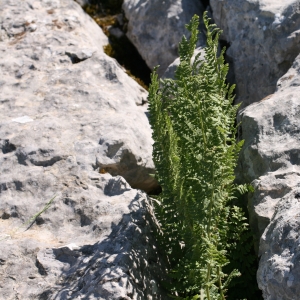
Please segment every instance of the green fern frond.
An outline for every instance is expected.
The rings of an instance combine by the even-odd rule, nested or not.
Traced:
[[[149,89],[149,102],[150,122],[153,132],[153,158],[156,168],[156,176],[162,187],[161,204],[157,207],[156,212],[162,227],[161,245],[169,255],[171,266],[170,276],[176,283],[171,290],[179,295],[176,299],[225,299],[228,288],[239,274],[237,264],[231,261],[235,248],[248,229],[243,212],[240,208],[231,205],[236,196],[236,191],[243,193],[249,189],[244,185],[236,186],[234,172],[239,152],[243,143],[235,140],[236,129],[235,121],[238,105],[233,105],[234,97],[233,93],[234,87],[227,84],[226,79],[229,67],[224,58],[225,48],[218,56],[219,38],[221,32],[209,19],[206,12],[202,18],[207,30],[207,41],[205,49],[205,59],[201,61],[201,56],[197,54],[193,63],[191,61],[196,45],[198,34],[199,16],[194,16],[186,28],[191,32],[190,40],[184,37],[179,45],[180,63],[175,73],[175,80],[167,79],[159,81],[155,69],[151,77],[152,82]],[[250,250],[245,248],[244,252]]]

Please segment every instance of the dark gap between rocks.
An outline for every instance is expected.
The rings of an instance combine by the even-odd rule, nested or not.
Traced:
[[[211,5],[210,4],[210,0],[200,0],[200,1],[203,5],[203,6],[206,10],[207,6]]]
[[[219,41],[220,45],[220,49],[226,48],[224,58],[225,58],[225,62],[229,64],[229,70],[227,76],[227,83],[234,84],[236,84],[235,76],[234,71],[233,65],[231,60],[227,54],[226,53],[230,46],[230,43],[225,40],[221,40]]]
[[[34,166],[38,166],[47,167],[52,166],[57,162],[63,160],[64,158],[60,156],[55,156],[50,159],[42,161],[43,160],[30,160],[32,164],[36,165]]]
[[[45,291],[40,295],[38,300],[46,300],[50,299],[50,295],[51,296],[53,292],[51,290],[47,290]]]
[[[245,268],[242,273],[240,278],[236,282],[236,286],[230,286],[228,293],[228,300],[234,300],[237,296],[244,295],[245,291],[252,289],[252,293],[251,297],[255,297],[255,299],[259,300],[263,300],[262,293],[259,289],[257,285],[256,276],[256,271],[258,267],[259,260],[255,253],[254,246],[253,246],[250,253],[248,258],[240,261],[240,267],[244,268],[243,266],[247,265],[247,259],[253,260],[251,264],[251,269]],[[234,72],[233,63],[229,56],[226,53],[230,46],[230,43],[225,40],[220,40],[220,49],[226,48],[224,55],[225,62],[229,64],[229,71],[228,71],[226,83],[231,85],[236,84],[236,81]],[[247,222],[249,225],[249,213],[247,207],[248,193],[240,196],[232,203],[235,205],[241,207],[245,213],[245,217],[247,218]],[[236,139],[241,140],[242,138],[242,126],[239,126],[236,135]],[[235,121],[235,125],[236,127],[238,122],[237,117]],[[238,91],[234,90],[234,94],[237,94]],[[248,234],[246,232],[243,238]],[[252,239],[247,241],[252,242]],[[238,182],[241,184],[244,182]]]
[[[151,71],[135,47],[129,40],[126,35],[128,20],[126,19],[122,10],[122,6],[123,0],[91,0],[89,5],[84,7],[85,12],[89,14],[102,29],[109,39],[109,44],[104,47],[104,52],[111,57],[115,58],[121,66],[122,65],[125,69],[127,74],[131,77],[143,87],[148,90],[150,82],[150,77]]]

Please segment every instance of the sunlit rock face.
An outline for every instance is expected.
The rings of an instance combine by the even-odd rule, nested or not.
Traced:
[[[156,225],[150,201],[144,191],[151,191],[157,187],[157,182],[150,176],[153,172],[151,131],[147,116],[147,92],[128,76],[116,61],[103,53],[103,46],[109,42],[101,30],[76,2],[69,0],[52,1],[10,0],[0,2],[0,70],[0,256],[0,299],[167,299],[159,284],[165,270],[156,247],[154,236]],[[48,209],[37,216],[53,198]]]

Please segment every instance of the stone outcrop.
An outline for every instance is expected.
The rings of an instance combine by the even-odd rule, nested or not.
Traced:
[[[164,273],[164,268],[152,237],[156,227],[150,202],[145,193],[137,188],[150,191],[157,187],[157,183],[149,174],[155,172],[151,156],[152,141],[151,132],[147,117],[147,92],[128,76],[117,62],[103,53],[103,46],[109,42],[101,30],[76,2],[69,0],[44,1],[25,0],[9,0],[0,2],[0,67],[1,71],[0,88],[0,299],[167,299],[159,285],[159,279]],[[32,217],[42,210],[50,199],[56,196],[49,208],[33,221]]]
[[[241,112],[242,126],[242,135],[245,140],[240,162],[245,181],[252,182],[255,188],[254,194],[249,197],[249,210],[251,226],[255,234],[256,246],[261,257],[257,276],[259,286],[262,290],[265,299],[272,300],[283,299],[287,300],[298,299],[299,295],[300,281],[299,271],[300,267],[299,260],[299,225],[300,208],[299,204],[300,194],[300,129],[299,125],[300,107],[299,95],[300,91],[300,54],[288,72],[278,81],[276,92],[257,103],[251,105]]]
[[[151,151],[151,132],[146,114],[147,110],[147,92],[128,76],[117,62],[103,53],[103,46],[109,42],[100,29],[78,5],[70,1],[38,2],[29,2],[20,6],[17,1],[8,1],[2,10],[1,53],[0,61],[2,74],[1,79],[2,125],[0,129],[0,139],[16,151],[11,151],[13,157],[21,165],[49,166],[69,156],[75,156],[77,163],[86,169],[95,170],[102,169],[114,175],[122,175],[132,187],[150,191],[158,185],[150,175],[154,169]]]
[[[168,67],[178,56],[178,45],[181,39],[184,34],[188,36],[188,32],[185,28],[185,24],[188,24],[194,14],[202,16],[204,9],[201,1],[195,0],[167,0],[163,1],[157,0],[124,0],[123,7],[126,17],[129,21],[127,35],[130,40],[135,46],[151,70],[159,64],[158,74],[162,76]],[[203,45],[205,42],[204,34],[202,32],[199,37],[199,45]]]
[[[223,30],[222,39],[226,40],[230,45],[227,51],[228,58],[232,63],[235,79],[237,86],[236,92],[238,96],[237,100],[243,102],[243,106],[259,101],[270,94],[274,93],[277,80],[286,73],[291,66],[295,58],[300,51],[300,36],[299,32],[300,24],[300,19],[299,0],[293,0],[286,1],[278,0],[260,0],[256,1],[248,0],[233,0],[229,1],[211,0],[210,2],[213,12],[213,17],[218,27]]]

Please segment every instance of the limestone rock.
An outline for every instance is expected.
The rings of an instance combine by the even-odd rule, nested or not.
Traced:
[[[151,70],[159,64],[158,75],[163,75],[168,66],[178,57],[178,45],[182,38],[183,34],[188,35],[188,32],[185,28],[185,24],[188,24],[194,14],[202,15],[204,10],[200,1],[194,0],[166,0],[162,1],[158,0],[124,0],[123,7],[126,17],[129,21],[127,35],[130,40],[135,46]],[[203,33],[200,37],[199,45],[204,44],[205,40]]]
[[[212,8],[214,20],[219,28],[223,30],[222,39],[226,40],[230,45],[227,52],[228,59],[232,61],[237,87],[236,91],[238,96],[238,102],[243,101],[243,107],[262,99],[275,91],[277,80],[286,73],[291,66],[295,58],[300,51],[300,36],[299,32],[300,24],[299,0],[293,0],[284,1],[280,0],[260,0],[256,1],[248,0],[226,0],[222,1],[216,0],[211,0],[210,4]]]
[[[159,285],[159,280],[165,269],[156,248],[153,233],[156,227],[149,200],[143,191],[131,189],[135,187],[149,191],[158,185],[149,174],[155,172],[151,156],[152,141],[145,102],[148,93],[128,76],[117,62],[104,54],[103,45],[107,44],[107,39],[101,30],[76,2],[69,0],[42,1],[28,0],[9,0],[0,2],[0,35],[0,101],[1,105],[0,116],[0,299],[142,299],[167,299]],[[41,212],[49,200],[56,196],[49,208],[33,221],[32,217]]]
[[[146,114],[148,105],[143,105],[147,98],[147,92],[128,76],[116,61],[103,53],[103,46],[108,43],[106,36],[94,22],[77,4],[70,0],[46,2],[29,1],[27,5],[11,0],[2,9],[2,27],[6,37],[0,45],[0,61],[2,73],[1,82],[1,112],[0,139],[17,149],[13,152],[19,163],[24,165],[49,166],[56,162],[69,156],[75,156],[78,163],[85,169],[98,170],[102,169],[114,175],[122,175],[133,187],[150,191],[158,185],[150,175],[154,169],[151,155],[152,143],[150,126]],[[33,32],[30,28],[33,24],[36,28]],[[32,9],[28,8],[30,3]]]
[[[281,198],[276,207],[275,213],[272,218],[270,225],[266,229],[262,237],[260,247],[261,258],[259,268],[257,275],[259,288],[263,290],[264,298],[269,300],[274,299],[281,299],[290,300],[299,298],[300,290],[300,257],[299,246],[300,206],[299,200],[300,196],[300,185],[298,176],[298,186]]]
[[[41,210],[47,200],[43,195],[42,186],[38,189],[31,188],[31,192],[35,192],[36,196],[28,197],[25,192],[18,192],[17,188],[11,187],[1,193],[0,220],[0,281],[0,299],[87,299],[168,299],[159,285],[165,268],[156,247],[152,232],[156,228],[150,203],[145,194],[141,191],[132,189],[122,177],[112,177],[108,174],[96,174],[83,172],[79,167],[69,162],[70,173],[65,175],[65,182],[58,184],[59,178],[55,179],[40,172],[36,176],[52,179],[52,185],[46,188],[47,192],[56,192],[57,196],[47,211],[42,214],[32,226],[22,226],[21,220],[27,221],[32,215]],[[34,186],[37,181],[36,177],[28,177],[28,183],[22,185],[22,191],[28,190],[28,185]],[[8,195],[13,193],[15,202]],[[79,177],[79,182],[73,178]],[[65,185],[63,191],[61,185]]]
[[[291,69],[278,81],[276,92],[257,103],[250,105],[239,113],[242,120],[242,135],[245,141],[241,154],[240,165],[241,169],[239,173],[244,175],[243,181],[253,182],[255,193],[249,197],[249,210],[251,226],[255,234],[256,246],[261,257],[258,274],[258,283],[263,292],[264,298],[270,300],[285,299],[290,300],[298,298],[300,277],[299,278],[298,253],[299,242],[298,235],[298,217],[300,210],[298,203],[300,187],[300,129],[299,125],[300,105],[299,95],[300,91],[300,54],[296,59]]]

